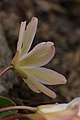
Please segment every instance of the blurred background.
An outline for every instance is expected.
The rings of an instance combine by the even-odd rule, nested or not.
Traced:
[[[45,42],[50,41],[54,42],[56,48],[56,52],[55,56],[52,61],[48,64],[47,63],[46,67],[56,71],[64,75],[68,81],[66,85],[48,86],[51,89],[55,91],[57,95],[57,99],[52,99],[48,97],[42,93],[41,94],[37,94],[31,91],[21,78],[19,78],[11,71],[10,71],[3,75],[0,79],[0,95],[6,96],[10,98],[15,101],[17,105],[27,105],[36,106],[36,105],[52,103],[58,102],[60,103],[69,101],[76,97],[80,96],[80,0],[0,0],[0,71],[2,71],[5,67],[9,66],[10,62],[16,51],[16,46],[18,39],[19,28],[20,26],[21,21],[25,21],[29,22],[33,16],[34,16],[38,17],[39,21],[37,32],[33,43],[33,47],[38,43],[45,41]]]

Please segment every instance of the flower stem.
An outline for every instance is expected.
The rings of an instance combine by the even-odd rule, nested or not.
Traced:
[[[0,74],[0,77],[6,72],[12,68],[14,66],[11,65],[9,66],[3,70]]]
[[[21,114],[17,113],[15,116],[11,116],[6,118],[0,119],[1,120],[15,120],[19,118],[28,118],[29,115],[25,114]]]
[[[36,112],[37,110],[37,108],[36,107],[24,106],[9,106],[11,107],[1,108],[0,107],[0,112],[2,112],[10,110],[21,109],[30,110],[28,111]]]

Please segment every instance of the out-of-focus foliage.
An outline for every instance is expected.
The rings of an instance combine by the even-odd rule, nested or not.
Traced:
[[[16,106],[16,104],[11,100],[5,97],[0,96],[0,110],[2,108],[6,108],[12,106]],[[15,115],[17,112],[17,110],[8,110],[10,111],[0,112],[0,118],[5,118],[9,116]]]
[[[15,114],[9,117],[8,116],[6,120],[8,119],[11,120],[13,118],[17,118],[15,119],[20,118],[23,120],[24,117],[25,119],[26,120],[80,120],[80,97],[78,98],[76,98],[70,102],[69,103],[57,104],[43,105],[36,107],[36,109],[35,113],[27,114],[19,114],[15,113]],[[20,106],[20,110],[21,108],[21,107],[25,109],[25,108],[24,106]],[[32,107],[29,107],[27,105],[27,109],[28,107],[30,111],[30,108],[32,109]],[[18,106],[16,106],[16,109],[18,109]],[[8,103],[11,101],[7,101]]]

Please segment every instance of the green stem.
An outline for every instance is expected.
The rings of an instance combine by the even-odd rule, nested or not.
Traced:
[[[3,70],[0,74],[0,77],[6,72],[12,68],[14,66],[11,65],[9,66]]]

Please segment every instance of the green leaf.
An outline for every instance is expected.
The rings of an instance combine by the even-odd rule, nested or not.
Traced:
[[[12,106],[16,106],[16,104],[11,100],[5,97],[1,96],[0,97],[0,108],[4,108]],[[8,110],[10,111],[0,112],[0,118],[5,118],[9,116],[14,115],[17,113],[17,110]]]

